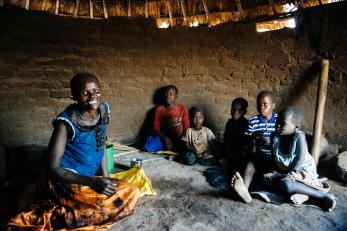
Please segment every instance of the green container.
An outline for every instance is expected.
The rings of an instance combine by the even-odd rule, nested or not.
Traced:
[[[109,173],[113,173],[115,172],[114,165],[114,145],[112,144],[108,144],[106,145],[107,159],[107,165],[108,171]]]

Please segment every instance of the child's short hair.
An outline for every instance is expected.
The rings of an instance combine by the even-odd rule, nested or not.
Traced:
[[[269,97],[272,101],[273,102],[275,102],[275,98],[273,92],[269,91],[262,91],[258,94],[257,98],[257,102],[261,101],[259,100],[265,97]]]
[[[296,127],[301,128],[303,124],[304,120],[304,115],[303,111],[296,107],[290,106],[291,107],[286,107],[282,109],[279,113],[279,117],[281,115],[286,116],[291,115],[291,121]]]
[[[72,77],[71,81],[70,79],[70,84],[71,92],[73,96],[77,96],[78,95],[83,83],[87,80],[91,80],[96,83],[97,83],[99,87],[100,85],[99,81],[95,74],[90,73],[86,72],[81,72]]]
[[[248,103],[247,100],[241,97],[237,97],[239,98],[235,98],[232,102],[231,107],[234,107],[236,105],[240,105],[242,110],[245,112],[246,112],[248,107]]]
[[[198,111],[199,112],[203,115],[204,114],[202,109],[199,107],[196,106],[192,107],[189,111],[189,116],[191,120],[195,115]]]
[[[174,90],[177,96],[178,93],[178,88],[174,85],[167,85],[165,90],[166,92],[172,89],[173,90]]]

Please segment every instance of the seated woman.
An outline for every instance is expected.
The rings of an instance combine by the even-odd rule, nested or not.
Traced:
[[[75,228],[93,225],[108,225],[132,213],[140,194],[138,187],[119,181],[109,179],[108,175],[106,155],[104,155],[106,138],[110,112],[108,104],[101,101],[101,93],[99,81],[95,75],[88,73],[80,73],[71,78],[70,85],[73,98],[77,103],[71,105],[53,121],[54,130],[49,144],[50,160],[50,174],[42,176],[34,190],[30,195],[34,200],[29,209],[25,210],[14,218],[8,224],[8,228],[24,227],[48,229]],[[103,176],[95,176],[99,170]]]

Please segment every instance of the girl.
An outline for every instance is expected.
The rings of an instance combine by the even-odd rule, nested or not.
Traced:
[[[32,210],[21,213],[10,221],[9,226],[30,227],[51,227],[55,229],[66,228],[74,228],[92,225],[108,225],[131,213],[135,206],[140,194],[138,188],[123,182],[109,179],[108,176],[106,155],[104,154],[107,130],[110,114],[108,103],[101,101],[101,91],[99,82],[96,76],[90,73],[80,73],[71,78],[70,85],[73,98],[77,103],[71,105],[53,121],[54,130],[49,145],[51,174],[48,179],[42,180],[34,193],[40,197],[36,198],[38,203]],[[100,169],[102,177],[95,176]]]
[[[331,194],[327,193],[328,189],[324,188],[322,183],[318,180],[318,176],[315,163],[312,157],[308,151],[305,135],[302,131],[299,130],[303,122],[303,112],[293,107],[287,107],[280,111],[276,124],[276,132],[272,139],[272,144],[274,159],[278,170],[285,175],[277,174],[276,178],[280,179],[277,185],[278,190],[291,195],[296,194],[303,194],[315,198],[320,201],[323,209],[327,211],[332,211],[336,204],[336,198]],[[269,178],[271,174],[265,174],[265,179]]]

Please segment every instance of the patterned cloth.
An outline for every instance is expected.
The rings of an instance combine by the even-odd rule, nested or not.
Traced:
[[[270,158],[271,156],[271,151],[272,149],[270,139],[270,135],[275,131],[275,127],[277,116],[277,114],[273,113],[272,117],[267,123],[262,116],[258,115],[253,117],[249,119],[249,122],[247,130],[246,130],[245,134],[251,136],[253,133],[258,132],[263,132],[262,136],[257,138],[255,141],[256,149],[256,153],[260,153],[264,156],[262,157]]]
[[[185,134],[182,138],[182,140],[186,142],[195,149],[196,153],[200,154],[204,152],[209,151],[209,142],[210,142],[216,139],[213,133],[209,128],[202,126],[201,130],[197,130],[193,128],[188,128],[188,129]]]
[[[108,198],[106,195],[96,193],[91,187],[74,184],[70,184],[53,181],[46,178],[42,177],[34,189],[35,190],[27,193],[27,198],[34,200],[29,209],[23,211],[15,217],[11,219],[7,225],[9,229],[24,228],[29,228],[33,230],[73,229],[86,230],[105,230],[115,222],[120,219],[133,213],[133,211],[140,195],[140,191],[136,186],[120,181],[113,179],[110,181],[118,185],[116,193]]]

